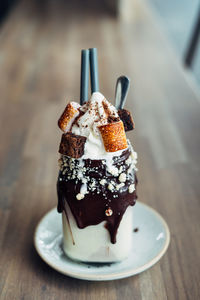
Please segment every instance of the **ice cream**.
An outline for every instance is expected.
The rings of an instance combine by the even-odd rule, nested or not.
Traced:
[[[73,259],[90,262],[110,262],[122,260],[127,256],[131,249],[133,232],[132,220],[132,207],[135,203],[136,197],[136,189],[137,179],[135,174],[136,170],[137,154],[133,149],[126,137],[124,128],[134,127],[129,112],[124,110],[119,112],[116,109],[101,93],[96,92],[92,94],[91,99],[81,106],[74,103],[68,104],[59,121],[59,127],[65,132],[62,137],[59,152],[62,154],[59,160],[60,168],[57,185],[58,197],[58,212],[62,212],[63,226],[63,247],[66,254]]]

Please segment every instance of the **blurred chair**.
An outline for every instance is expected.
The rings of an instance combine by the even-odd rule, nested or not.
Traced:
[[[119,14],[120,6],[120,2],[122,1],[118,0],[105,0],[103,1],[105,5],[105,6],[109,11],[112,14],[116,16],[120,15]]]
[[[198,44],[200,33],[200,6],[198,12],[197,17],[192,34],[189,45],[187,49],[184,62],[186,66],[187,67],[191,67],[193,62],[196,50],[197,50]]]
[[[3,21],[3,20],[9,12],[12,6],[15,4],[16,0],[0,0],[0,22]]]

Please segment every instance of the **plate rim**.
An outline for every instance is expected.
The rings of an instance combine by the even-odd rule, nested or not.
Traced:
[[[170,231],[168,226],[166,222],[159,212],[158,213],[155,209],[144,203],[140,201],[136,201],[141,205],[144,206],[149,210],[154,213],[159,220],[162,224],[164,228],[166,237],[165,242],[162,249],[161,249],[159,253],[147,263],[140,267],[125,271],[113,274],[102,274],[104,275],[98,274],[99,275],[91,274],[80,274],[76,272],[64,270],[59,268],[57,265],[52,262],[48,260],[41,250],[37,242],[37,234],[40,226],[43,221],[47,216],[49,214],[57,208],[55,207],[53,208],[44,214],[38,223],[35,229],[34,234],[34,245],[37,252],[44,262],[52,268],[61,273],[68,276],[78,279],[94,281],[104,281],[115,280],[125,278],[136,275],[148,269],[154,265],[160,260],[167,250],[170,242]],[[69,259],[73,262],[74,261],[69,258],[67,259]]]

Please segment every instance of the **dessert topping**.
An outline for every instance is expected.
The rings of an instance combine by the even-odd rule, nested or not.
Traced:
[[[77,103],[75,102],[69,102],[66,107],[59,120],[58,121],[58,125],[61,130],[65,132],[68,132],[70,129],[72,125],[72,124],[76,118],[79,114],[79,110],[77,109],[81,106]]]
[[[59,151],[61,154],[69,156],[75,158],[79,158],[83,155],[84,151],[84,146],[86,141],[86,137],[82,136],[76,135],[70,132],[63,134],[61,140]]]
[[[126,182],[126,174],[125,173],[121,173],[119,177],[119,181],[122,183]]]
[[[59,158],[60,171],[62,175],[62,181],[75,180],[81,182],[80,193],[84,194],[95,191],[99,193],[107,186],[108,191],[113,193],[117,191],[123,192],[128,190],[129,186],[134,183],[134,174],[136,170],[136,161],[137,153],[133,151],[132,147],[130,145],[127,150],[124,150],[126,154],[125,159],[125,164],[121,165],[120,159],[115,157],[103,160],[101,162],[98,166],[94,163],[94,165],[88,164],[88,160],[80,158],[76,159],[62,154],[60,160]],[[111,175],[115,176],[111,180],[109,179]]]
[[[77,200],[81,200],[86,196],[84,194],[78,193],[76,196]]]
[[[104,179],[100,180],[100,184],[103,185],[107,184],[106,183],[106,181],[107,180]]]
[[[119,184],[116,186],[116,189],[118,190],[124,186],[126,184],[123,182]]]
[[[106,210],[105,212],[106,216],[112,216],[113,212],[111,208],[110,207],[107,209]]]
[[[130,112],[127,110],[123,109],[119,109],[118,112],[118,114],[124,125],[124,127],[125,131],[129,131],[134,129],[135,127],[135,125],[132,117]]]
[[[110,103],[105,98],[101,93],[97,92],[96,92],[94,93],[93,93],[90,100],[86,102],[83,106],[80,107],[80,111],[82,114],[78,120],[74,123],[72,127],[72,131],[73,133],[82,135],[88,137],[91,132],[95,133],[93,134],[99,137],[99,133],[98,128],[99,126],[108,124],[112,120],[116,121],[120,121],[116,108]]]
[[[110,191],[114,191],[114,187],[113,184],[109,183],[108,188]]]
[[[130,185],[128,191],[129,189],[129,193],[133,193],[135,190],[135,184],[132,184]]]
[[[123,122],[121,121],[117,121],[119,122],[110,123],[105,125],[99,126],[99,128],[103,141],[106,152],[113,152],[117,151],[122,150],[128,147],[127,143],[126,136],[124,129]]]

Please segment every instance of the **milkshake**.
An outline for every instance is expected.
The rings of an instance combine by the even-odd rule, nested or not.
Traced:
[[[77,103],[73,102],[69,102],[58,122],[59,127],[64,131],[62,136],[59,151],[61,155],[59,162],[60,169],[57,183],[58,203],[58,212],[62,213],[63,233],[63,248],[66,255],[75,260],[90,262],[113,262],[120,261],[127,257],[131,250],[133,234],[133,216],[132,211],[137,197],[136,192],[137,179],[136,174],[137,153],[133,149],[129,141],[127,140],[125,132],[134,128],[134,124],[130,113],[124,109],[117,111],[115,107],[99,92],[94,92],[88,101],[81,106]]]

